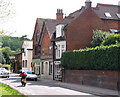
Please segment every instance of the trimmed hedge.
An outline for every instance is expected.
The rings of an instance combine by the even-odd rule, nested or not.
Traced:
[[[118,65],[120,65],[119,63],[120,57],[119,58],[120,52],[120,46],[114,45],[110,45],[112,46],[104,46],[93,48],[83,49],[71,51],[64,52],[62,55],[61,62],[62,66],[66,69],[73,70],[119,70]]]

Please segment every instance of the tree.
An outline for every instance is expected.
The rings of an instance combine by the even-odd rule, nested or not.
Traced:
[[[8,0],[0,0],[0,22],[7,18],[11,15],[14,14],[14,10],[11,9],[12,3]]]
[[[6,65],[7,64],[9,64],[9,57],[11,54],[11,48],[9,47],[3,47],[2,50],[3,58],[5,58]]]
[[[105,38],[106,36],[107,38],[108,32],[104,32],[101,30],[97,30],[93,32],[93,36],[92,39],[93,39],[91,43],[92,47],[100,46],[100,45],[103,41]]]
[[[109,34],[104,40],[102,43],[102,45],[106,46],[107,45],[116,44],[120,44],[120,34]]]
[[[8,22],[9,17],[13,15],[14,15],[14,10],[12,8],[12,4],[10,0],[0,0],[0,23],[2,23],[2,24],[6,22],[7,20]],[[4,32],[3,30],[1,31],[0,32],[0,37],[2,37],[3,36],[8,32]],[[1,35],[2,35],[2,36],[1,36]]]

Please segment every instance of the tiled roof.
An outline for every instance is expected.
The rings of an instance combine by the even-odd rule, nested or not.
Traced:
[[[45,19],[45,23],[48,33],[50,37],[51,40],[52,36],[56,29],[56,25],[60,22],[54,19]]]
[[[115,20],[119,19],[116,14],[118,13],[118,8],[120,8],[120,6],[115,5],[103,4],[98,3],[96,7],[96,9],[94,9],[95,13],[102,19],[115,19]],[[109,16],[109,18],[105,16],[105,12],[109,12],[111,16],[110,18]]]
[[[102,19],[111,19],[118,20],[119,19],[116,14],[118,13],[118,8],[119,10],[120,6],[116,5],[104,4],[102,4],[98,3],[96,7],[92,7],[93,11]],[[75,18],[79,16],[85,9],[84,5],[83,7],[82,5],[81,9],[78,10],[70,14],[69,13],[69,17],[71,17]],[[112,17],[109,17],[109,18],[105,16],[105,12],[109,12],[110,13]]]
[[[42,29],[44,19],[42,18],[37,18],[36,23],[37,24],[38,22],[40,30]],[[36,25],[35,26],[33,35],[32,39],[34,37]]]
[[[43,21],[46,19],[41,18],[37,18],[37,20],[41,31],[43,25]]]

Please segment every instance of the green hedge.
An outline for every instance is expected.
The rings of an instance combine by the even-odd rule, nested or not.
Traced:
[[[120,46],[114,45],[110,45],[112,46],[105,46],[93,48],[84,49],[71,51],[64,52],[62,55],[61,62],[62,66],[66,69],[75,70],[119,70],[118,66],[120,58],[119,56],[120,54],[120,50],[119,48]]]

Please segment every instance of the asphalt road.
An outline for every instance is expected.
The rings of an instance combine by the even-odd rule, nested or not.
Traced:
[[[20,77],[12,75],[11,74],[10,78],[0,78],[0,82],[10,85],[11,87],[17,90],[21,93],[25,94],[26,95],[38,95],[38,97],[41,97],[40,95],[45,95],[43,96],[42,97],[47,97],[48,94],[49,96],[49,97],[53,97],[53,96],[56,97],[56,95],[63,95],[58,97],[68,97],[69,94],[69,97],[83,97],[81,96],[85,97],[89,96],[87,97],[99,97],[97,96],[93,96],[92,94],[80,92],[78,91],[67,89],[56,85],[52,83],[53,84],[47,83],[46,83],[43,81],[27,81],[27,85],[24,87],[22,86],[20,81]],[[51,96],[49,95],[53,95]]]

